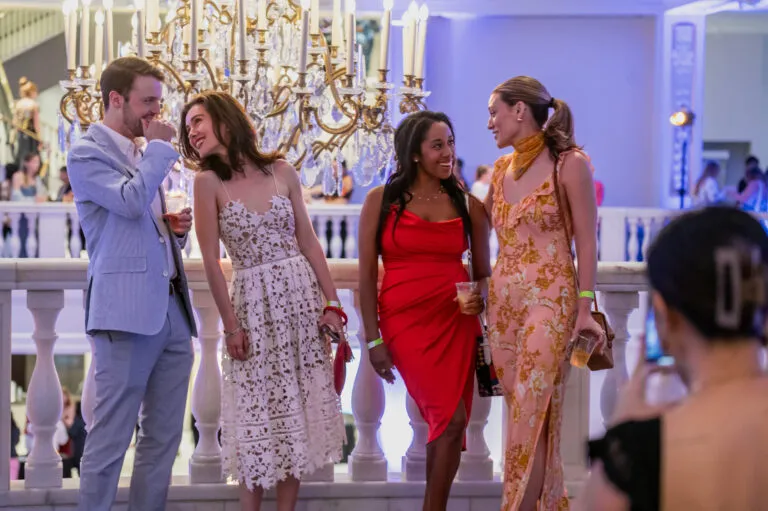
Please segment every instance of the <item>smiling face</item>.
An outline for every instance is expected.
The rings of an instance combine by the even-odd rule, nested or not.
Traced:
[[[135,137],[144,137],[144,128],[159,115],[162,102],[163,84],[153,76],[136,76],[133,82],[133,86],[124,98],[117,90],[110,93],[110,110],[114,109],[122,114],[122,123],[126,132]]]
[[[223,142],[219,140],[214,129],[212,118],[208,112],[202,104],[196,104],[190,108],[185,120],[186,131],[189,141],[190,146],[196,151],[198,156],[201,160],[213,154],[226,155],[226,148]]]
[[[415,157],[418,161],[418,165],[420,170],[436,178],[443,180],[449,178],[453,170],[455,157],[455,142],[454,135],[450,128],[446,123],[440,122],[434,122],[427,132],[425,138],[420,147],[420,155]]]
[[[519,115],[516,110],[516,106],[511,106],[504,102],[499,94],[495,93],[491,95],[489,102],[489,114],[488,129],[492,131],[495,140],[498,148],[510,147],[517,136],[522,124],[517,120]]]

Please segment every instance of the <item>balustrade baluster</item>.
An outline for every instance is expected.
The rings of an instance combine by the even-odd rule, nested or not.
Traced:
[[[342,250],[341,223],[343,217],[337,215],[331,216],[331,242],[330,240],[331,257],[336,258],[340,258]]]
[[[70,226],[71,229],[69,243],[69,253],[72,258],[80,258],[81,252],[85,247],[83,247],[81,242],[79,218],[76,210],[74,209],[69,212]]]
[[[328,246],[327,227],[328,219],[327,215],[318,215],[316,218],[316,232],[324,254],[328,254]]]
[[[357,236],[359,215],[345,215],[347,228],[346,237],[344,241],[344,248],[346,259],[354,259],[357,255]]]
[[[89,343],[91,356],[88,371],[83,385],[83,389],[81,399],[81,411],[86,427],[86,431],[90,431],[90,427],[92,426],[95,403],[95,362],[94,358],[95,350],[94,340],[92,336],[85,335]],[[87,289],[83,293],[83,306],[85,309],[87,302]]]
[[[11,228],[10,239],[10,257],[15,258],[19,257],[21,252],[21,240],[19,234],[19,226],[21,215],[22,214],[13,212],[8,214],[10,221]]]
[[[221,374],[217,355],[220,337],[219,322],[220,317],[212,295],[209,290],[194,290],[193,295],[193,305],[200,320],[200,328],[198,340],[200,347],[200,365],[196,376],[191,401],[191,408],[196,421],[195,426],[199,433],[199,440],[189,462],[190,482],[194,484],[220,482],[222,478],[222,469],[221,448],[218,440],[221,412]]]
[[[407,413],[410,419],[410,423],[413,433],[412,441],[410,445],[402,459],[402,463],[401,470],[406,481],[426,481],[426,445],[428,437],[428,426],[426,422],[423,418],[417,405],[411,396],[407,393],[405,405]]]
[[[628,229],[628,256],[627,261],[631,262],[635,262],[638,260],[639,240],[639,232],[638,228],[639,224],[639,219],[635,216],[631,216],[627,219]]]
[[[354,296],[355,310],[358,316],[360,327],[357,333],[360,347],[360,361],[352,392],[352,408],[358,435],[358,441],[349,458],[348,468],[352,481],[387,481],[387,462],[378,440],[378,433],[385,408],[385,397],[382,379],[376,374],[369,360],[359,303],[359,292],[355,289]]]
[[[487,481],[493,479],[493,462],[490,456],[490,452],[485,439],[485,431],[492,404],[492,398],[479,396],[477,382],[473,375],[475,382],[473,402],[467,433],[466,451],[462,453],[462,458],[458,473],[458,479],[464,481]]]
[[[607,371],[601,390],[601,410],[604,424],[610,420],[615,408],[619,390],[628,379],[628,371],[626,361],[626,348],[630,337],[627,327],[629,316],[639,305],[639,291],[607,291],[601,293],[603,310],[607,313],[610,323],[615,333],[613,344],[614,368]]]
[[[28,258],[38,258],[38,225],[39,213],[37,212],[26,213],[26,215],[28,228],[26,240],[26,252]]]
[[[57,336],[55,329],[56,320],[64,305],[64,290],[53,291],[27,291],[27,306],[33,315],[34,329],[32,336],[36,346],[36,359],[27,394],[27,412],[34,440],[32,450],[28,457],[25,469],[25,488],[59,488],[62,484],[62,464],[61,459],[54,445],[54,435],[61,416],[63,403],[60,381],[54,364],[53,349]]]

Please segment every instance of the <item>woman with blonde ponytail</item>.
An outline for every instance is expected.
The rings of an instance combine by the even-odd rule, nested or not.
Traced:
[[[540,81],[522,75],[504,82],[493,91],[489,103],[489,127],[499,148],[514,147],[514,153],[502,157],[496,162],[489,192],[485,201],[499,240],[500,253],[490,281],[488,310],[493,361],[504,388],[509,409],[502,511],[568,510],[560,451],[560,434],[565,384],[570,366],[566,355],[573,340],[580,336],[590,336],[598,340],[598,350],[602,349],[604,334],[590,314],[594,294],[597,262],[597,210],[591,164],[575,141],[571,110],[564,101],[553,98]],[[579,263],[577,276],[572,263],[572,242],[574,238]]]
[[[28,154],[33,153],[39,153],[42,148],[39,139],[40,128],[39,117],[39,106],[37,102],[38,89],[35,83],[30,81],[25,77],[19,79],[19,87],[20,99],[14,104],[14,120],[13,124],[16,129],[16,156],[15,160],[17,165],[21,166]]]

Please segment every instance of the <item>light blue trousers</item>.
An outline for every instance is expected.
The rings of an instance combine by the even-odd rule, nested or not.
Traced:
[[[146,336],[122,332],[101,332],[94,336],[95,394],[94,420],[87,437],[81,468],[79,511],[109,511],[114,501],[126,450],[130,443],[138,418],[140,429],[137,442],[129,495],[128,511],[161,511],[165,509],[172,468],[181,439],[190,373],[194,357],[190,327],[179,296],[175,293],[169,296],[167,319],[161,331],[157,335]]]

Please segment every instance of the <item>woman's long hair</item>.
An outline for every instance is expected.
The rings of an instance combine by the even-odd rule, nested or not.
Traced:
[[[395,131],[394,138],[395,157],[397,166],[395,171],[389,178],[384,188],[382,202],[376,236],[378,251],[381,252],[381,240],[384,225],[393,207],[397,210],[392,233],[393,237],[396,226],[407,205],[413,197],[409,190],[415,181],[418,171],[418,165],[414,160],[414,156],[421,156],[421,146],[433,124],[441,122],[446,124],[454,135],[453,126],[448,116],[443,113],[427,111],[421,111],[412,114],[402,120]],[[471,236],[471,222],[465,198],[465,194],[455,175],[452,172],[449,178],[441,180],[441,184],[462,219],[465,232],[467,236]]]
[[[709,161],[706,166],[696,183],[694,187],[693,195],[696,196],[699,192],[701,187],[706,179],[710,177],[715,178],[720,170],[720,167],[718,163],[714,161]]]
[[[277,160],[283,158],[280,153],[263,153],[258,149],[255,130],[242,106],[228,93],[213,91],[206,91],[195,96],[184,106],[181,117],[180,138],[181,153],[187,159],[195,163],[202,169],[212,170],[223,181],[229,181],[235,172],[243,173],[245,162],[251,162],[264,173],[269,174],[268,167]],[[191,144],[186,123],[187,114],[195,105],[202,105],[210,116],[215,137],[227,150],[226,160],[216,153],[201,159],[197,151]]]
[[[546,144],[553,159],[557,160],[560,154],[573,149],[581,149],[575,141],[573,116],[570,108],[566,102],[559,99],[555,99],[539,81],[529,76],[519,76],[510,79],[497,86],[493,92],[498,95],[507,105],[512,106],[521,101],[529,107],[533,117],[539,128],[543,130]],[[549,116],[550,107],[555,111]]]

